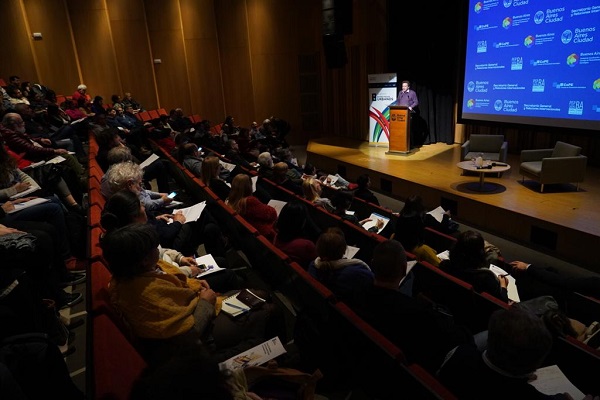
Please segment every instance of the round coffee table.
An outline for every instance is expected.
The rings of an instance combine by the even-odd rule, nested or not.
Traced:
[[[499,184],[493,183],[485,183],[484,180],[486,174],[494,173],[497,174],[510,170],[510,165],[498,162],[484,162],[484,168],[477,168],[473,161],[463,161],[456,164],[459,168],[465,171],[475,172],[479,174],[479,182],[470,184],[467,186],[472,190],[482,192],[488,192],[497,191]]]

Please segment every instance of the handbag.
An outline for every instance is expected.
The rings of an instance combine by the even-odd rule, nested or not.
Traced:
[[[62,177],[63,171],[63,167],[58,164],[50,163],[52,164],[44,164],[35,168],[25,171],[30,176],[45,190],[50,190],[56,186],[60,181]]]

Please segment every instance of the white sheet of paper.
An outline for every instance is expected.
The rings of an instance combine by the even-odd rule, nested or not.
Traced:
[[[10,197],[11,200],[17,199],[25,196],[36,191],[41,189],[42,188],[38,185],[36,184],[34,185],[33,185],[28,189],[24,191],[18,193]]]
[[[358,252],[360,249],[360,248],[348,245],[344,254],[344,258],[350,259],[354,257]]]
[[[549,395],[553,395],[559,393],[569,393],[573,399],[582,399],[586,396],[577,387],[573,385],[556,364],[548,367],[541,368],[535,371],[537,378],[529,383],[542,393]]]
[[[253,176],[252,178],[251,176],[252,188],[252,193],[256,192],[258,176]]]
[[[196,258],[196,262],[199,266],[203,264],[206,265],[206,269],[204,269],[201,273],[196,276],[196,278],[200,278],[212,273],[217,272],[223,270],[223,268],[219,267],[214,257],[210,254],[207,254]]]
[[[33,206],[47,202],[51,201],[50,200],[45,198],[35,198],[33,199],[25,202],[14,204],[14,209],[10,211],[7,212],[7,214],[11,214],[30,207]]]
[[[46,161],[45,163],[48,164],[57,164],[62,162],[66,160],[66,159],[59,155],[51,159]]]
[[[390,220],[389,218],[384,216],[377,213],[372,213],[369,217],[371,220],[362,225],[364,229],[368,230],[372,227],[377,226],[377,220],[379,219],[383,221],[383,226],[376,232],[379,233],[386,227]]]
[[[237,166],[234,164],[225,162],[221,160],[219,160],[219,162],[222,167],[230,172],[234,170],[233,169]]]
[[[449,260],[449,250],[446,250],[438,254],[437,255],[440,260]]]
[[[226,369],[233,370],[247,367],[260,365],[265,363],[286,352],[285,348],[278,337],[270,339],[219,364],[220,371]]]
[[[159,159],[159,157],[157,154],[153,153],[141,163],[140,162],[140,167],[143,169],[149,165],[153,162]]]
[[[440,206],[439,205],[436,209],[432,210],[427,213],[428,214],[432,215],[437,221],[441,223],[443,219],[443,214],[444,216],[445,210]]]
[[[173,210],[173,214],[180,212],[184,215],[186,219],[186,223],[195,221],[199,218],[203,211],[206,206],[206,201],[201,202],[186,208],[176,209],[178,210]]]
[[[510,275],[507,275],[506,271],[496,265],[490,264],[490,269],[498,276],[505,275],[508,279],[509,284],[507,288],[508,292],[508,296],[510,300],[517,302],[521,302],[519,297],[515,278]]]
[[[267,204],[273,207],[276,210],[278,217],[282,209],[287,203],[287,202],[279,200],[273,199],[271,199]]]

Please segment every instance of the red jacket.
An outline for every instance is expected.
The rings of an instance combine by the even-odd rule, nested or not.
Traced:
[[[35,162],[49,159],[55,156],[55,149],[51,147],[41,147],[34,145],[34,139],[31,139],[28,134],[10,130],[0,125],[0,133],[5,142],[7,147],[15,153],[20,155],[22,157]]]
[[[258,230],[260,234],[261,234],[271,241],[273,241],[275,237],[275,230],[274,226],[277,219],[277,213],[275,208],[263,203],[257,198],[253,196],[246,197],[246,212],[241,216],[245,219]]]

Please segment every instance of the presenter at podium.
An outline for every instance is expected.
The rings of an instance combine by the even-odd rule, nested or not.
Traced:
[[[405,80],[406,81],[402,81],[402,90],[398,95],[396,101],[392,103],[392,105],[407,106],[412,114],[417,112],[419,103],[417,95],[415,91],[410,89],[410,82]]]

